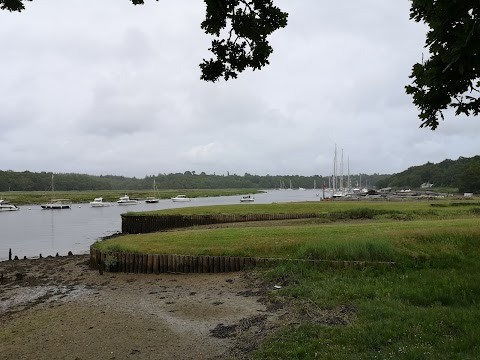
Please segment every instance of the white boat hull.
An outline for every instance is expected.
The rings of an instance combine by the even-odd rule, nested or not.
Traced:
[[[185,196],[187,195],[177,195],[177,196],[170,199],[174,202],[189,202],[191,199],[187,197]]]
[[[139,204],[139,201],[134,199],[130,199],[128,195],[126,195],[122,197],[117,201],[118,206],[119,205],[135,205]]]
[[[160,200],[155,198],[153,199],[147,199],[146,198],[145,203],[158,203],[159,201]]]
[[[120,205],[136,205],[140,203],[136,200],[129,200],[127,201],[117,201],[117,204]]]
[[[4,206],[0,206],[0,212],[13,211],[17,211],[21,209],[13,205],[2,205]]]
[[[111,204],[107,202],[104,202],[102,197],[98,198],[95,198],[94,201],[90,202],[91,207],[107,207],[111,206]]]
[[[16,205],[8,203],[8,202],[2,199],[0,199],[0,212],[13,211],[18,211],[19,209]]]
[[[71,204],[57,204],[51,203],[53,204],[43,204],[41,205],[42,209],[71,209]]]
[[[96,203],[92,202],[90,203],[91,207],[109,207],[112,205],[109,203]]]

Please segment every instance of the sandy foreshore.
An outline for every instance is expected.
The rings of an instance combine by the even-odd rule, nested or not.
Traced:
[[[251,272],[212,274],[148,274],[100,273],[87,267],[88,255],[0,262],[0,359],[214,359],[250,358],[251,353],[268,334],[281,324],[286,311],[280,306],[270,303],[267,295],[273,288],[272,284],[260,283]]]

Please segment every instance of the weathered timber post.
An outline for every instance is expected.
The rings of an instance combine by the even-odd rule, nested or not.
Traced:
[[[194,256],[193,259],[193,272],[195,273],[199,273],[199,258],[198,256]]]
[[[162,254],[161,257],[160,272],[163,273],[167,272],[167,256],[166,254]]]
[[[202,256],[203,264],[202,269],[202,273],[208,273],[209,271],[209,256]]]
[[[147,254],[147,267],[146,272],[147,274],[151,274],[152,273],[153,265],[153,259],[152,254]]]
[[[158,276],[159,272],[159,255],[153,255],[153,273],[157,274]]]
[[[220,256],[222,257],[219,257],[220,262],[220,266],[219,271],[223,273],[225,272],[225,256]]]
[[[141,273],[141,269],[142,263],[143,255],[139,254],[135,254],[135,273]]]
[[[219,257],[218,256],[214,256],[213,258],[214,262],[213,271],[215,273],[219,273],[220,266],[218,265],[220,265],[219,261]]]

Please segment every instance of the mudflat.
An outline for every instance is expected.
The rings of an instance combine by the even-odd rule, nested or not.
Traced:
[[[74,256],[0,262],[0,359],[205,359],[215,359],[250,358],[253,351],[268,334],[281,324],[286,311],[268,301],[268,292],[272,290],[272,286],[259,281],[252,272],[212,274],[149,274],[101,273],[88,267],[88,255]]]

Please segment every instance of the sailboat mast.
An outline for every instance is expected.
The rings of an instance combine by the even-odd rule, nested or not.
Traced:
[[[342,148],[341,153],[341,161],[340,168],[341,166],[340,173],[341,171],[340,184],[340,188],[343,192],[344,188],[344,155],[344,151]]]
[[[335,143],[334,161],[333,168],[333,192],[334,194],[336,190],[336,186],[337,168],[337,147]]]
[[[347,159],[348,178],[347,183],[347,188],[350,193],[351,187],[350,170],[349,165],[349,156]]]

